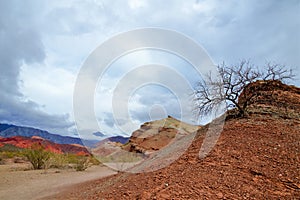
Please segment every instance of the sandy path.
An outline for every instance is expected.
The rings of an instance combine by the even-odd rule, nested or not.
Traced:
[[[8,165],[0,165],[0,199],[11,200],[28,200],[39,199],[48,196],[56,194],[63,191],[73,185],[84,182],[92,180],[97,179],[110,175],[117,173],[106,167],[102,166],[93,166],[82,172],[77,172],[73,170],[57,170],[53,169],[45,171],[43,170],[32,170],[28,171],[18,170],[13,170],[12,166]]]

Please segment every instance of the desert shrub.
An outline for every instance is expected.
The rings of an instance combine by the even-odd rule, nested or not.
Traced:
[[[100,163],[95,157],[91,156],[81,156],[74,154],[57,154],[51,153],[50,156],[49,160],[47,160],[45,164],[47,167],[48,168],[56,168],[60,169],[73,168],[77,171],[83,171],[87,169],[90,165],[99,165]]]
[[[78,156],[75,166],[75,170],[78,171],[83,171],[87,169],[89,165],[90,161],[90,157],[82,156]]]
[[[23,149],[20,148],[12,145],[10,144],[5,144],[1,147],[0,148],[0,164],[5,164],[5,160],[14,158],[14,163],[16,159],[16,158],[20,160],[20,163],[22,159],[24,161],[25,159],[22,153]]]
[[[33,169],[41,169],[46,166],[45,165],[45,164],[50,158],[51,153],[50,152],[45,150],[42,146],[38,145],[33,145],[31,148],[24,151],[24,155],[32,165],[33,167]]]
[[[78,156],[74,154],[64,154],[65,156],[66,162],[70,164],[76,164],[78,162],[78,158],[82,156]]]
[[[93,165],[100,165],[101,163],[96,157],[92,156],[91,155],[90,160],[89,162]]]
[[[68,159],[66,154],[52,154],[49,160],[50,162],[50,167],[53,168],[63,169],[68,167]]]
[[[10,144],[4,144],[4,146],[0,147],[0,154],[3,159],[18,157],[22,157],[23,156],[22,152],[24,151],[23,149]]]
[[[96,158],[93,156],[81,156],[73,154],[65,154],[65,157],[68,164],[73,166],[73,168],[77,171],[82,171],[86,170],[89,166],[94,165],[99,165],[100,163],[100,161]]]
[[[22,151],[22,149],[13,145],[9,144],[3,144],[5,145],[0,148],[0,152],[18,152]]]
[[[12,158],[15,157],[15,153],[13,152],[0,152],[1,157],[4,159]]]

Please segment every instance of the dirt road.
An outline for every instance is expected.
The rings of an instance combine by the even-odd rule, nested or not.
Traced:
[[[100,178],[111,175],[117,173],[104,166],[93,166],[82,172],[77,172],[73,170],[63,170],[51,169],[46,171],[44,170],[32,170],[26,171],[22,170],[22,166],[18,165],[0,165],[0,199],[11,200],[20,200],[18,199],[27,200],[40,199],[44,197],[56,194],[63,191],[76,184]]]

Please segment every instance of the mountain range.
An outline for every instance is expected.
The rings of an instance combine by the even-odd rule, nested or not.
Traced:
[[[11,149],[12,147],[24,149],[34,147],[32,146],[37,145],[41,146],[48,151],[55,153],[61,154],[64,153],[80,155],[90,155],[90,153],[87,148],[81,145],[77,144],[60,144],[49,141],[37,136],[30,137],[15,136],[6,138],[0,137],[0,148],[5,149]]]
[[[115,136],[109,137],[104,134],[100,132],[93,133],[93,135],[98,136],[101,138],[98,140],[83,140],[79,138],[54,134],[47,131],[29,127],[18,126],[10,124],[0,123],[0,137],[5,138],[12,138],[17,136],[29,138],[41,138],[57,144],[75,144],[83,146],[91,147],[91,148],[96,146],[103,141],[104,142],[110,141],[113,142],[118,142],[123,144],[127,142],[128,138],[120,136]]]
[[[56,134],[50,133],[46,131],[30,127],[26,127],[13,125],[9,124],[0,124],[0,137],[4,137],[6,138],[15,136],[19,136],[28,137],[30,138],[34,136],[37,136],[55,143],[60,144],[74,144],[85,145],[89,147],[90,147],[100,141],[98,140],[83,140],[83,141],[79,138],[67,136],[58,135]]]

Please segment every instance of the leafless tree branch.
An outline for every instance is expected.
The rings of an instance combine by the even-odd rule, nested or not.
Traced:
[[[247,85],[258,80],[275,80],[284,81],[289,79],[293,79],[295,76],[292,71],[288,69],[283,65],[267,63],[266,67],[264,67],[265,70],[260,71],[257,67],[253,66],[249,61],[243,60],[238,65],[228,66],[224,63],[218,66],[218,70],[220,78],[213,77],[212,74],[208,74],[205,76],[203,81],[199,81],[195,87],[194,96],[195,107],[196,113],[198,117],[203,117],[209,114],[222,102],[226,101],[227,105],[227,109],[233,108],[237,108],[240,116],[244,116],[248,105],[250,101],[254,98],[254,94],[248,94],[247,92],[243,92],[244,96],[243,97],[245,100],[242,106],[238,103],[238,99],[240,95]]]

